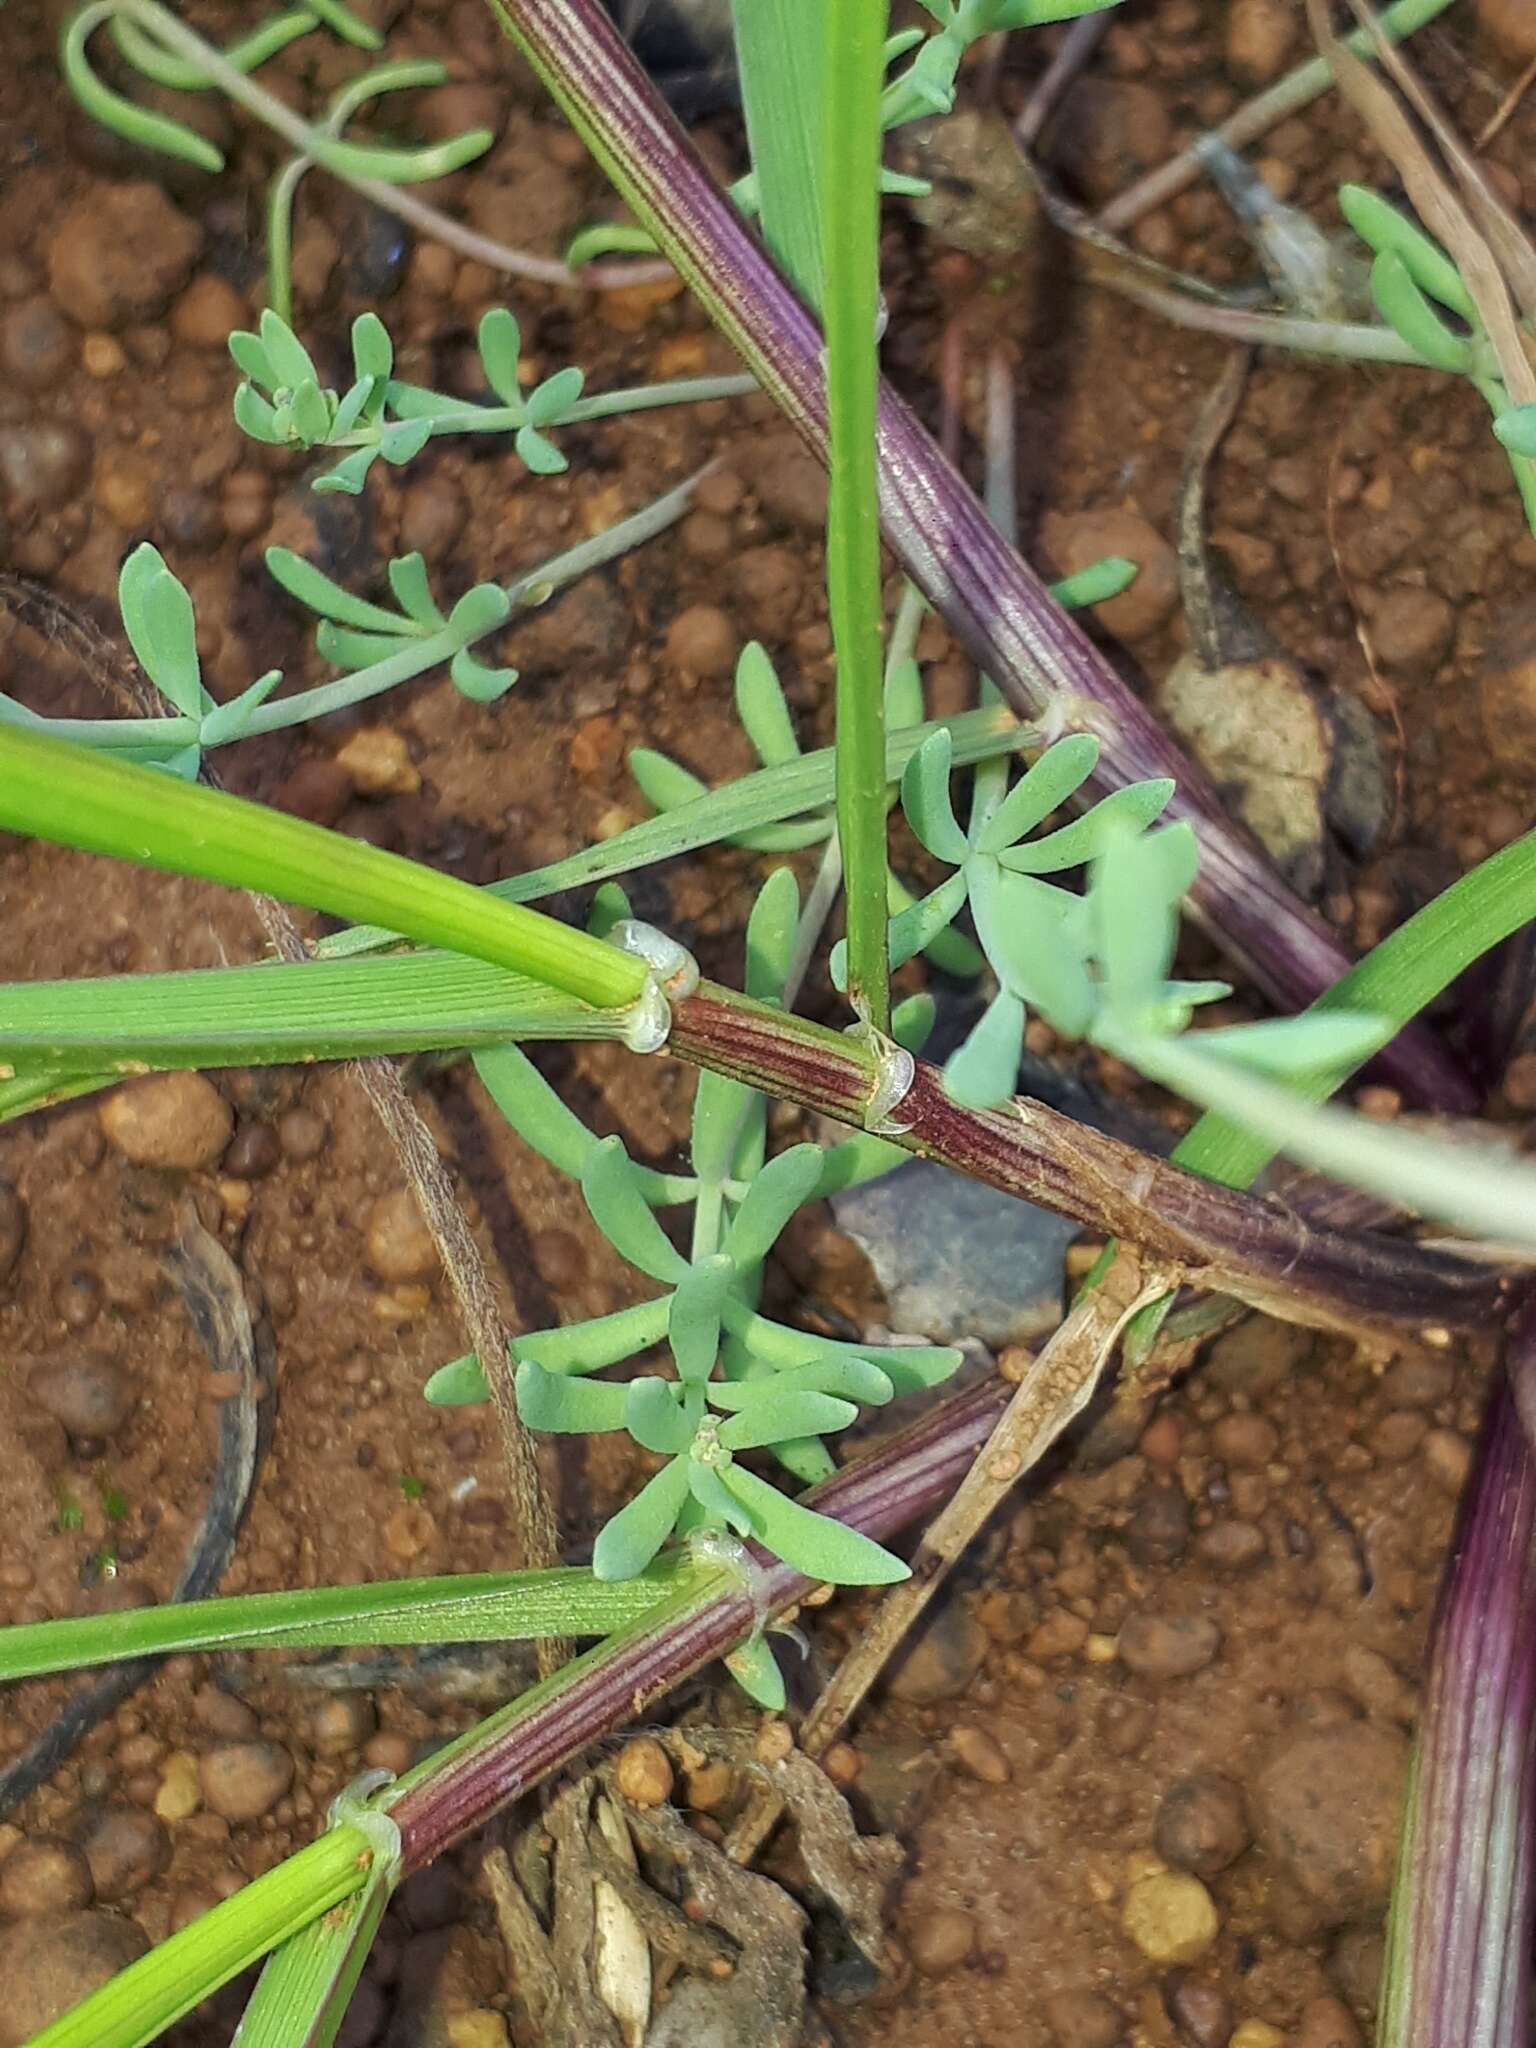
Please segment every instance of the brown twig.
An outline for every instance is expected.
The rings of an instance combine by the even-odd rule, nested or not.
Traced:
[[[1132,1253],[1121,1251],[1100,1284],[1078,1301],[1035,1360],[985,1445],[945,1508],[926,1529],[912,1560],[912,1576],[885,1596],[875,1616],[816,1703],[801,1730],[800,1743],[811,1755],[820,1755],[844,1727],[905,1635],[944,1581],[956,1561],[1019,1480],[1033,1468],[1087,1404],[1123,1328],[1137,1310],[1176,1287],[1179,1275],[1166,1268],[1144,1268]]]
[[[1536,78],[1536,57],[1533,57],[1499,103],[1495,111],[1475,138],[1473,148],[1479,152],[1485,149],[1507,124],[1517,110]]]

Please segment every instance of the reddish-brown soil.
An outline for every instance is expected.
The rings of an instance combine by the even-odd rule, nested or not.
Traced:
[[[1349,2048],[1369,2031],[1392,1813],[1435,1586],[1487,1364],[1456,1349],[1392,1356],[1249,1325],[1165,1402],[1136,1451],[1100,1473],[1056,1472],[975,1549],[927,1641],[855,1729],[854,1805],[903,1837],[891,1980],[867,2005],[820,2007],[825,2035],[849,2043],[1041,2048]],[[830,668],[814,475],[764,400],[606,420],[565,436],[570,475],[534,480],[505,451],[438,444],[406,473],[374,471],[365,507],[307,494],[300,464],[237,435],[223,331],[259,308],[265,137],[232,123],[224,178],[165,168],[93,133],[60,91],[52,5],[0,11],[0,560],[112,630],[115,570],[130,544],[153,539],[195,593],[210,687],[227,697],[267,666],[320,681],[302,617],[264,577],[261,548],[281,540],[372,592],[390,555],[421,546],[440,592],[511,575],[634,509],[714,456],[724,464],[685,523],[505,636],[520,684],[489,710],[436,679],[354,714],[220,755],[228,785],[482,881],[556,858],[645,814],[624,759],[633,744],[667,748],[713,780],[750,765],[730,708],[729,660],[747,637],[769,644],[808,743],[830,737]],[[235,1153],[190,1174],[128,1164],[86,1100],[0,1133],[0,1171],[28,1208],[26,1246],[0,1293],[0,1623],[164,1598],[209,1485],[220,1396],[163,1264],[189,1207],[234,1255],[274,1342],[277,1425],[224,1591],[516,1565],[519,1545],[486,1413],[427,1409],[420,1383],[465,1343],[435,1273],[383,1279],[368,1264],[371,1209],[402,1177],[353,1077],[292,1069],[215,1077],[236,1115]],[[1368,857],[1330,850],[1321,895],[1328,916],[1365,943],[1530,820],[1536,717],[1529,592],[1536,551],[1475,393],[1414,372],[1261,360],[1212,472],[1211,524],[1250,606],[1289,651],[1375,716],[1396,798]],[[1060,246],[1036,240],[1003,263],[957,253],[893,210],[887,240],[891,374],[933,417],[942,327],[965,315],[968,426],[979,430],[983,349],[999,341],[1016,365],[1025,535],[1053,514],[1124,509],[1167,539],[1189,429],[1223,350],[1077,280]],[[317,173],[300,198],[298,326],[338,376],[349,318],[377,302],[406,378],[470,388],[472,325],[489,305],[513,303],[540,372],[579,361],[591,388],[733,367],[686,293],[598,296],[513,284],[424,242],[403,250]],[[201,1809],[152,1822],[139,1864],[97,1893],[156,1940],[311,1837],[329,1799],[368,1762],[399,1765],[479,1711],[439,1690],[383,1684],[353,1700],[347,1737],[273,1655],[224,1675],[250,1688],[248,1727],[292,1756],[293,1786],[252,1821]],[[245,899],[7,840],[0,848],[0,974],[70,976],[255,959],[266,941]],[[412,1079],[517,1330],[612,1310],[643,1291],[598,1238],[576,1190],[514,1139],[462,1068]],[[604,186],[470,0],[393,7],[392,54],[443,54],[462,84],[402,117],[433,133],[492,111],[500,140],[440,201],[544,255],[604,205]],[[1062,158],[1097,198],[1237,104],[1221,0],[1133,0],[1098,55]],[[176,1758],[226,1739],[205,1658],[163,1667],[0,1832],[0,1860],[39,1834],[93,1839],[105,1807],[153,1817]],[[420,1984],[455,1923],[455,1997],[531,2041],[467,1853],[392,1915],[344,2040],[449,2041],[447,2009],[420,2020]],[[581,1046],[539,1056],[593,1124],[661,1163],[685,1140],[693,1080],[680,1065]],[[723,850],[633,879],[635,904],[729,978],[759,858]],[[58,245],[117,186],[135,180],[128,211],[195,223],[184,262],[82,296]],[[1389,178],[1348,114],[1319,105],[1269,141],[1273,177],[1329,225],[1338,182]],[[879,1323],[883,1306],[861,1257],[822,1220],[773,1276],[786,1312]],[[98,716],[117,708],[71,653],[0,617],[0,687],[41,709]],[[35,1367],[83,1355],[107,1362],[136,1405],[110,1438],[74,1443],[28,1391]],[[1483,125],[1513,71],[1455,12],[1416,49],[1467,133]],[[1214,195],[1198,190],[1138,231],[1146,252],[1223,281],[1253,264]],[[1131,1938],[1132,1892],[1193,1857],[1215,1905],[1215,1936],[1177,1955]],[[585,1544],[631,1478],[625,1451],[602,1441],[548,1460],[565,1538]],[[410,764],[391,793],[364,795],[339,757],[359,729],[396,734]],[[0,1766],[48,1725],[68,1687],[19,1687],[0,1703]],[[1506,195],[1531,216],[1535,99],[1488,150]],[[1183,649],[1183,622],[1167,612],[1118,641],[1125,671],[1152,685]],[[352,66],[309,37],[265,73],[310,105]],[[934,622],[921,643],[934,704],[961,709],[975,679]],[[850,1597],[814,1617],[810,1681],[861,1629],[867,1605]],[[1298,1841],[1291,1780],[1334,1769],[1347,1789]],[[227,2041],[228,2000],[175,2038]],[[1041,44],[1001,84],[1010,106],[1039,67]],[[232,34],[241,9],[194,6],[199,23]],[[738,145],[724,118],[702,138],[723,165]]]

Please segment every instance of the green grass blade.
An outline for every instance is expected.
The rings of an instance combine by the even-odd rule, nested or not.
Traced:
[[[359,841],[214,790],[111,759],[30,731],[0,727],[0,826],[78,849],[278,896],[285,901],[346,918],[375,920],[417,943],[442,947],[530,976],[600,1007],[620,1007],[639,998],[647,974],[642,962],[543,915],[499,901],[480,889]]]
[[[825,62],[822,22],[826,0],[733,0],[732,12],[738,72],[764,241],[807,306],[821,303],[823,278],[823,225],[818,191]]]
[[[829,462],[827,584],[836,658],[836,804],[845,878],[849,999],[858,1014],[882,1032],[889,1030],[889,970],[887,949],[884,688],[881,642],[880,529],[876,435],[878,384],[880,102],[883,79],[887,0],[846,0],[824,9],[824,67],[821,144]]]
[[[133,1074],[147,1070],[241,1066],[493,1046],[515,1039],[597,1039],[623,1036],[626,1011],[596,1010],[528,978],[465,956],[430,950],[352,960],[282,963],[81,980],[0,985],[0,1060],[23,1074],[36,1068],[52,1085],[73,1076]]]
[[[680,1590],[683,1564],[673,1561],[621,1586],[599,1584],[588,1570],[568,1566],[539,1571],[470,1574],[217,1598],[82,1617],[22,1624],[0,1631],[0,1683],[147,1655],[214,1649],[319,1648],[504,1640],[605,1634],[639,1619],[651,1604]]]

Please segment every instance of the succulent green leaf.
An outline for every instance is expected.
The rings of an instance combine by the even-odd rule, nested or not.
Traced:
[[[598,1141],[517,1045],[510,1043],[475,1052],[472,1056],[476,1073],[500,1113],[524,1141],[568,1177],[579,1180],[589,1153]]]
[[[1401,257],[1391,250],[1376,256],[1370,271],[1371,297],[1388,324],[1430,363],[1453,374],[1468,375],[1474,366],[1470,343],[1450,328],[1424,292]]]
[[[1001,851],[997,856],[1003,866],[1016,873],[1040,874],[1073,868],[1097,857],[1112,832],[1146,830],[1162,812],[1174,794],[1175,782],[1161,777],[1130,785],[1107,795],[1081,818],[1040,838],[1024,840]]]
[[[1016,1084],[1025,1024],[1024,1003],[1009,989],[1003,987],[957,1051],[951,1055],[944,1069],[945,1086],[954,1100],[969,1108],[993,1107],[1011,1097]]]
[[[564,259],[569,268],[576,269],[597,258],[613,254],[641,254],[654,253],[657,246],[653,236],[645,229],[627,223],[596,223],[579,231],[566,247]]]
[[[269,391],[277,388],[279,380],[259,335],[246,330],[233,330],[227,338],[228,350],[237,367],[245,378]]]
[[[667,1239],[645,1201],[642,1183],[618,1136],[594,1142],[584,1159],[581,1171],[582,1191],[595,1222],[616,1249],[637,1268],[663,1283],[676,1285],[689,1275],[690,1267]]]
[[[751,1520],[746,1510],[725,1487],[719,1474],[715,1469],[694,1459],[689,1462],[689,1487],[693,1498],[704,1512],[710,1524],[716,1527],[727,1526],[743,1538],[751,1535]]]
[[[631,1381],[625,1390],[624,1427],[641,1447],[658,1455],[674,1456],[685,1450],[693,1434],[694,1426],[679,1403],[676,1385],[648,1374]]]
[[[363,313],[354,320],[351,332],[351,341],[355,373],[358,378],[388,379],[393,370],[393,348],[388,329],[372,310]]]
[[[799,886],[792,869],[780,866],[770,874],[755,898],[746,930],[744,989],[749,996],[761,1001],[777,1001],[782,998],[792,959],[800,908]]]
[[[314,382],[308,381],[295,388],[290,399],[290,413],[294,437],[304,446],[311,447],[324,444],[330,435],[333,415],[327,396]]]
[[[273,669],[254,680],[239,696],[206,712],[201,721],[199,739],[201,746],[207,748],[229,743],[244,736],[254,713],[282,680],[282,670]]]
[[[752,640],[742,650],[735,669],[735,705],[743,727],[764,767],[774,767],[796,758],[801,751],[784,694],[771,660],[761,643]]]
[[[755,1635],[724,1658],[727,1670],[751,1700],[770,1713],[782,1712],[788,1701],[785,1680],[768,1641],[761,1635]]]
[[[891,920],[889,931],[890,964],[893,970],[929,946],[953,921],[965,904],[969,890],[966,873],[958,869],[934,890]],[[844,986],[834,967],[834,979],[839,987]]]
[[[579,1434],[612,1432],[624,1427],[629,1388],[621,1384],[549,1372],[531,1359],[523,1358],[517,1367],[516,1388],[518,1412],[526,1426],[546,1433]]]
[[[1511,407],[1493,422],[1493,431],[1500,442],[1513,454],[1536,458],[1536,404],[1525,404]]]
[[[376,418],[382,402],[383,386],[368,378],[360,378],[353,383],[339,401],[330,425],[330,439],[334,442],[343,441],[367,410],[372,418]],[[370,404],[376,398],[379,404]]]
[[[307,383],[319,386],[320,378],[316,366],[290,326],[270,307],[263,311],[259,325],[259,338],[271,373],[274,389],[294,392]]]
[[[450,665],[450,678],[459,692],[478,704],[487,705],[497,701],[515,685],[520,671],[510,667],[493,667],[481,662],[465,648],[454,655]]]
[[[432,435],[432,423],[430,419],[398,419],[384,426],[380,435],[378,451],[391,465],[401,465],[412,460],[424,449]]]
[[[719,1182],[731,1176],[735,1141],[740,1119],[752,1092],[744,1083],[706,1069],[698,1074],[691,1128],[691,1160],[695,1172],[702,1181]]]
[[[1340,210],[1354,231],[1379,255],[1391,255],[1401,262],[1417,285],[1473,327],[1480,325],[1476,304],[1453,261],[1441,247],[1381,195],[1368,188],[1346,182],[1338,191]]]
[[[557,425],[581,396],[585,375],[580,367],[573,365],[558,371],[535,387],[527,398],[527,419],[532,426]]]
[[[768,1446],[802,1437],[841,1431],[857,1418],[858,1410],[854,1403],[817,1391],[788,1392],[772,1381],[750,1383],[755,1397],[719,1429],[720,1441],[732,1452]]]
[[[182,713],[198,717],[210,702],[202,688],[196,641],[196,623],[191,597],[152,545],[142,542],[127,558],[119,574],[118,598],[125,631],[144,672]]]
[[[746,1272],[759,1265],[797,1208],[811,1198],[822,1171],[822,1151],[815,1144],[800,1144],[773,1158],[755,1179],[727,1231],[723,1247],[740,1271]]]
[[[1376,1049],[1383,1040],[1384,1022],[1380,1017],[1345,1013],[1319,1013],[1202,1031],[1191,1041],[1200,1051],[1264,1073],[1284,1077],[1340,1067],[1352,1068]]]
[[[907,1565],[859,1532],[796,1503],[739,1464],[733,1464],[721,1474],[724,1483],[749,1514],[753,1536],[784,1561],[809,1577],[841,1584],[890,1584],[910,1576]]]
[[[505,590],[493,583],[486,582],[473,587],[462,595],[454,605],[448,619],[448,629],[462,647],[498,628],[510,614],[510,600]]]
[[[316,630],[316,647],[324,659],[340,669],[352,671],[364,669],[420,646],[420,639],[409,633],[379,634],[342,627],[329,620],[322,620]]]
[[[901,788],[902,805],[910,826],[923,846],[937,858],[956,868],[963,863],[969,850],[967,840],[955,817],[949,790],[954,745],[947,730],[940,730],[930,735],[910,759],[903,773]]]
[[[670,757],[651,749],[641,747],[632,749],[628,757],[628,767],[642,794],[655,810],[662,812],[674,809],[707,794],[707,785]]]
[[[892,1384],[894,1393],[898,1396],[927,1391],[949,1379],[959,1367],[964,1354],[958,1349],[951,1347],[893,1345],[882,1348],[879,1354],[883,1369]]]
[[[380,444],[374,443],[354,451],[343,458],[334,468],[315,480],[311,489],[320,494],[360,495],[373,465],[382,452]]]
[[[1198,871],[1198,841],[1186,822],[1151,833],[1112,835],[1095,865],[1091,896],[1103,974],[1104,999],[1110,1014],[1130,1018],[1156,1004],[1171,963],[1177,937],[1179,907]]]
[[[689,1460],[679,1456],[654,1476],[633,1500],[604,1526],[594,1545],[593,1568],[595,1578],[608,1582],[636,1577],[653,1559],[671,1533],[684,1502],[689,1498]]]
[[[892,1012],[891,1035],[897,1044],[915,1055],[921,1053],[932,1031],[936,1018],[936,1003],[934,997],[924,990],[903,999]]]
[[[1054,582],[1049,586],[1050,594],[1063,608],[1071,610],[1083,609],[1105,603],[1129,588],[1139,573],[1138,564],[1126,558],[1110,556]]]
[[[893,663],[887,678],[885,694],[886,723],[888,731],[894,732],[919,725],[925,720],[925,708],[922,675],[917,662],[911,658]]]
[[[452,1407],[483,1404],[491,1398],[485,1372],[477,1355],[467,1354],[440,1367],[428,1378],[423,1390],[425,1399],[434,1406]]]
[[[828,1352],[801,1365],[776,1371],[771,1383],[774,1392],[797,1396],[805,1393],[829,1395],[863,1406],[884,1406],[892,1397],[895,1386],[882,1367],[861,1356]],[[726,1412],[739,1412],[752,1407],[761,1398],[763,1381],[714,1381],[707,1391],[711,1405]]]
[[[233,401],[233,415],[237,425],[249,438],[268,445],[282,445],[285,438],[278,426],[274,408],[247,383],[237,387]]]
[[[521,407],[525,401],[518,375],[521,345],[520,329],[515,317],[505,308],[493,308],[484,315],[479,325],[477,336],[478,347],[488,383],[504,404],[510,407]]]
[[[664,1296],[592,1319],[517,1337],[510,1346],[516,1360],[531,1358],[551,1373],[582,1374],[598,1371],[634,1356],[660,1342],[665,1337],[670,1296]]]
[[[667,1333],[681,1380],[700,1384],[709,1378],[718,1357],[722,1311],[725,1295],[736,1273],[731,1259],[719,1254],[692,1263],[672,1294]]]
[[[393,595],[404,613],[419,624],[435,630],[445,623],[444,616],[432,597],[423,556],[418,551],[391,559],[387,568],[387,576]]]
[[[1075,793],[1095,767],[1100,749],[1097,739],[1087,734],[1076,734],[1059,741],[1046,750],[1009,793],[983,829],[978,841],[979,851],[997,853],[1022,838]]]
[[[1072,939],[1079,899],[1033,878],[1007,873],[992,862],[973,863],[971,897],[978,935],[999,979],[1021,999],[1041,1010],[1059,1032],[1076,1039],[1086,1034],[1095,1011],[1095,991],[1082,950]]]
[[[567,460],[555,445],[535,427],[530,424],[519,429],[514,439],[515,451],[528,470],[534,475],[552,475],[564,473],[568,467]]]

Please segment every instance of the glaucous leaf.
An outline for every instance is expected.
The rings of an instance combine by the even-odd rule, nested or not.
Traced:
[[[581,1377],[551,1373],[526,1356],[517,1366],[516,1393],[519,1416],[528,1427],[548,1433],[590,1434],[617,1431],[625,1426],[628,1388],[623,1385]]]
[[[657,1473],[631,1502],[608,1522],[597,1537],[593,1555],[594,1577],[608,1582],[636,1577],[651,1562],[671,1533],[689,1490],[690,1461],[679,1456]]]
[[[908,1566],[865,1535],[796,1503],[738,1463],[730,1465],[721,1476],[724,1483],[749,1514],[752,1535],[777,1556],[807,1576],[837,1584],[890,1584],[910,1576]]]
[[[956,819],[950,795],[953,744],[947,729],[931,734],[909,760],[903,774],[901,788],[902,805],[909,824],[922,845],[936,858],[958,868],[965,860],[969,844]]]
[[[618,1136],[593,1142],[582,1164],[581,1182],[586,1203],[597,1225],[622,1256],[651,1277],[676,1286],[691,1269],[664,1234],[646,1202],[641,1183]]]
[[[980,851],[997,853],[1023,837],[1072,796],[1096,766],[1099,753],[1099,741],[1089,734],[1072,734],[1049,747],[1015,785],[981,831],[977,844]]]

